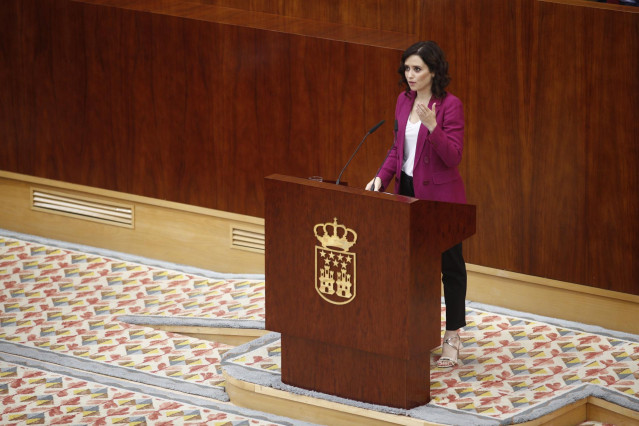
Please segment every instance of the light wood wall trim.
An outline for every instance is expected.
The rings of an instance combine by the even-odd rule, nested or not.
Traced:
[[[220,328],[216,327],[190,326],[176,326],[148,324],[138,324],[142,326],[164,331],[183,335],[209,341],[221,343],[233,346],[238,346],[250,342],[270,332],[266,330],[252,329]]]
[[[631,410],[627,408],[619,406],[607,401],[594,397],[588,397],[587,414],[587,420],[593,421],[597,421],[608,424],[615,424],[619,425],[632,424],[639,424],[639,412]]]
[[[66,190],[96,195],[106,197],[112,199],[166,208],[186,212],[215,217],[264,226],[264,218],[256,217],[191,205],[121,192],[65,182],[22,174],[0,170],[0,178],[7,179]]]
[[[565,282],[513,272],[472,264],[467,264],[467,270],[475,274],[482,274],[506,279],[515,282],[521,282],[559,289],[562,290],[594,295],[600,297],[627,301],[639,304],[639,296],[625,293],[608,290],[577,284]]]
[[[471,264],[467,264],[468,276],[468,286],[467,299],[472,301],[540,315],[598,326],[612,330],[635,334],[639,334],[639,324],[636,320],[636,314],[639,310],[639,300],[638,296],[516,273]]]
[[[267,412],[300,420],[324,424],[378,425],[402,425],[413,426],[440,425],[437,423],[432,423],[408,417],[395,415],[369,410],[329,401],[296,394],[239,380],[229,375],[224,371],[226,390],[233,404],[243,407]]]
[[[324,424],[383,425],[435,425],[439,424],[408,417],[388,414],[309,397],[255,384],[237,379],[224,372],[227,392],[233,404],[247,408],[263,411],[296,419]],[[639,413],[600,399],[595,397],[587,397],[562,407],[555,411],[539,418],[520,424],[525,426],[558,425],[574,425],[589,420],[600,421],[608,424],[612,419],[618,424],[635,424],[639,419]]]
[[[234,225],[264,233],[263,219],[133,195],[35,177],[0,171],[0,198],[4,206],[0,211],[0,228],[43,237],[131,254],[164,261],[192,266],[223,273],[264,274],[264,254],[232,248],[229,229]],[[77,194],[84,194],[114,202],[123,201],[133,204],[135,211],[135,225],[130,229],[31,209],[31,185]]]

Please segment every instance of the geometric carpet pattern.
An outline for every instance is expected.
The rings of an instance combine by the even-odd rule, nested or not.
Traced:
[[[148,424],[165,425],[186,424],[227,425],[269,425],[273,422],[251,419],[229,411],[216,410],[190,405],[117,388],[6,362],[0,360],[0,398],[2,402],[0,410],[0,423],[4,425],[17,424],[74,425],[89,424],[115,424],[138,425]]]
[[[176,379],[205,384],[223,390],[223,381],[219,365],[220,357],[230,346],[186,337],[117,321],[119,315],[158,315],[162,316],[211,318],[231,320],[264,320],[264,282],[212,280],[97,256],[0,237],[0,281],[2,285],[0,296],[0,338],[7,341],[143,371]]]
[[[264,323],[264,280],[211,278],[23,240],[0,236],[0,424],[113,424],[295,424],[299,422],[219,404],[227,400],[222,373],[222,363],[278,377],[281,364],[279,340],[275,337],[261,346],[242,349],[124,322],[119,318],[140,317],[226,321],[237,325]],[[434,363],[440,349],[431,353],[431,392],[432,400],[429,406],[500,422],[548,403],[585,385],[600,387],[630,409],[639,410],[639,344],[636,340],[612,337],[472,308],[467,309],[467,325],[462,333],[461,365],[453,369],[437,369]],[[218,401],[213,404],[193,404],[198,397]],[[128,385],[126,380],[152,387],[139,390]],[[47,368],[46,363],[70,368],[65,372]],[[154,393],[153,386],[167,389],[167,395]],[[173,391],[186,393],[188,397],[180,400]],[[404,413],[422,418],[418,410]],[[44,363],[25,362],[38,358]]]
[[[471,308],[466,311],[468,324],[460,334],[464,344],[460,353],[461,365],[452,369],[441,369],[436,366],[436,360],[441,353],[441,347],[431,353],[430,387],[432,399],[428,406],[445,408],[453,412],[471,414],[479,418],[502,420],[520,417],[527,411],[569,394],[587,384],[598,386],[617,394],[627,407],[639,410],[639,343],[556,326],[506,315],[502,315]],[[260,370],[277,375],[281,374],[281,343],[279,338],[265,338],[264,343],[237,354],[237,350],[226,355],[223,363],[253,370]],[[253,374],[246,377],[260,377]],[[267,376],[265,381],[273,380]]]
[[[180,389],[219,401],[228,401],[220,366],[221,355],[233,347],[119,321],[117,317],[125,315],[145,315],[239,321],[264,321],[264,281],[210,279],[80,252],[4,237],[0,237],[0,390],[0,424],[93,424],[106,422],[117,424],[276,424],[256,417],[237,415],[237,407],[214,410],[171,401],[21,365],[8,357],[32,357],[34,353],[55,356],[57,363],[103,375],[115,371],[115,376]],[[279,424],[299,423],[283,421]]]

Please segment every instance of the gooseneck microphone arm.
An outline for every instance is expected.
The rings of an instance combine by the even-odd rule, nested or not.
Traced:
[[[393,144],[387,154],[384,160],[381,164],[377,171],[373,180],[370,187],[368,189],[374,192],[375,178],[379,176],[378,175],[386,161],[392,150],[396,142],[397,137],[398,125],[397,119],[396,121],[395,119],[394,126],[394,137]],[[382,188],[380,186],[380,193]]]
[[[368,135],[372,134],[375,131],[383,124],[384,124],[385,120],[381,120],[380,122],[373,127],[366,133],[364,137],[351,156],[346,164],[342,169],[336,181],[336,184],[339,185],[341,178],[342,175],[349,164],[364,142]]]

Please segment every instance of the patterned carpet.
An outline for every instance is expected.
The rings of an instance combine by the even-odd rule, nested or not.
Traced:
[[[206,277],[18,239],[0,235],[0,424],[301,424],[296,421],[227,405],[222,374],[222,358],[241,369],[267,374],[269,382],[279,375],[279,339],[274,333],[254,344],[233,348],[226,345],[204,341],[125,322],[132,317],[165,318],[167,323],[183,320],[250,328],[264,321],[264,281]],[[431,370],[431,404],[403,414],[426,419],[447,415],[498,423],[527,420],[564,402],[566,397],[587,392],[639,411],[639,339],[597,334],[483,310],[471,306],[468,312],[469,325],[463,332],[462,366],[451,370]]]
[[[1,421],[3,425],[20,424],[74,425],[87,424],[118,424],[139,425],[148,424],[165,425],[188,424],[227,425],[270,425],[274,423],[256,415],[249,418],[245,412],[237,411],[233,407],[223,408],[220,403],[216,409],[179,402],[121,388],[110,386],[44,370],[47,366],[42,365],[37,368],[30,368],[2,359],[0,363],[0,393],[2,401],[2,414]]]
[[[441,353],[441,347],[431,353],[431,402],[425,406],[407,411],[384,408],[384,411],[405,415],[429,421],[456,424],[481,424],[518,423],[538,418],[574,401],[593,396],[639,411],[639,343],[595,334],[471,308],[467,310],[468,325],[462,333],[461,365],[453,369],[438,369],[435,362]],[[293,392],[297,391],[279,381],[281,365],[281,343],[278,333],[272,333],[249,345],[244,345],[223,355],[223,366],[236,378]],[[375,407],[328,396],[328,400],[369,408]]]
[[[249,411],[219,403],[228,400],[220,367],[220,357],[230,346],[200,340],[119,321],[118,317],[124,315],[156,315],[174,318],[191,317],[241,322],[245,321],[264,320],[264,281],[215,280],[40,244],[0,237],[0,397],[2,402],[0,424],[225,424],[286,424],[295,423],[272,416],[241,414]],[[164,388],[160,398],[136,391],[145,385]],[[204,400],[200,406],[182,403],[198,397]],[[114,380],[120,387],[102,385]],[[173,390],[188,395],[180,398]]]

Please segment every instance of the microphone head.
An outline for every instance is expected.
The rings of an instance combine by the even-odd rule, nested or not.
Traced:
[[[368,134],[371,134],[378,129],[381,125],[385,123],[385,120],[382,120],[372,128],[369,130]]]

